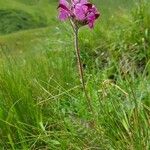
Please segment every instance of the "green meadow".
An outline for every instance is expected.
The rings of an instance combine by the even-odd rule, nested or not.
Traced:
[[[101,13],[100,17],[97,21],[93,30],[85,26],[80,29],[79,38],[79,43],[83,65],[86,84],[86,89],[90,98],[94,113],[91,113],[88,108],[86,99],[84,95],[78,74],[76,58],[74,47],[74,41],[73,32],[69,22],[61,22],[58,18],[57,8],[58,4],[58,0],[0,0],[0,149],[3,150],[150,150],[150,5],[149,0],[95,0],[91,1],[97,6]]]

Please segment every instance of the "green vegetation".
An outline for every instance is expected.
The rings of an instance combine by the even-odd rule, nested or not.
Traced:
[[[148,0],[138,2],[121,0],[111,1],[106,0],[94,1],[100,7],[101,13],[101,18],[97,23],[95,29],[90,31],[86,26],[80,30],[80,45],[86,80],[86,87],[90,95],[95,112],[95,117],[88,111],[86,102],[79,83],[74,50],[72,32],[69,23],[63,23],[57,20],[56,1],[44,0],[0,0],[0,98],[0,148],[16,150],[20,149],[27,150],[37,149],[64,150],[150,150],[150,25],[150,5]],[[23,19],[24,17],[29,19]]]
[[[53,18],[55,18],[56,16],[54,17],[54,11],[56,14],[56,7],[53,3],[55,2],[50,2],[47,0],[40,1],[36,0],[9,0],[3,1],[1,0],[0,3],[0,34],[4,34],[11,33],[13,32],[22,30],[35,28],[48,26],[48,25],[53,23]]]
[[[33,17],[29,14],[25,12],[17,10],[0,10],[0,23],[1,21],[0,28],[0,33],[3,34],[8,33],[12,33],[12,32],[21,30],[25,29],[29,29],[33,28],[42,27],[46,26],[46,21],[41,18],[38,20],[40,20],[39,22],[33,19]]]

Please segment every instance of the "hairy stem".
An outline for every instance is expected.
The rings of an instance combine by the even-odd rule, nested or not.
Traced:
[[[79,30],[77,26],[74,26],[75,42],[74,40],[75,44],[75,48],[77,59],[78,69],[79,73],[80,81],[81,82],[85,97],[86,97],[87,103],[89,109],[92,113],[94,116],[94,111],[92,106],[90,97],[88,96],[88,92],[87,92],[85,84],[84,75],[82,63],[80,55],[80,52],[78,40],[78,30]]]

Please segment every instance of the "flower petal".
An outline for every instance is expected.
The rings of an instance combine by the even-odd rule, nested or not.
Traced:
[[[63,10],[69,11],[69,9],[64,5],[63,4],[59,4],[58,8],[65,9]]]
[[[59,19],[63,21],[66,21],[64,20],[68,19],[69,15],[69,12],[64,9],[60,8],[59,15]]]
[[[59,19],[63,21],[64,21],[70,16],[69,3],[68,4],[67,0],[60,0],[59,3],[59,7],[58,5],[59,11]]]
[[[61,4],[68,8],[69,8],[69,4],[67,0],[59,0],[59,4]]]
[[[96,18],[95,19],[95,15],[92,11],[88,16],[88,19],[87,17],[89,27],[92,28],[94,27],[94,23]]]
[[[75,8],[74,9],[74,13],[77,20],[81,20],[81,21],[85,19],[87,11],[87,6],[79,4],[76,4]]]

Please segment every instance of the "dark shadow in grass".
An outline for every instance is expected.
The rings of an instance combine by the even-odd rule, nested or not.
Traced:
[[[41,27],[43,27],[47,25],[47,21],[46,21],[45,17],[37,16],[36,17],[24,11],[20,10],[8,9],[3,9],[5,10],[0,10],[0,34],[6,34],[22,30],[31,29]]]

